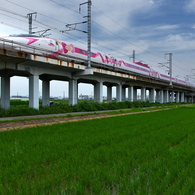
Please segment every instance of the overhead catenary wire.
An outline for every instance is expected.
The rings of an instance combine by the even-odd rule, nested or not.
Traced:
[[[110,30],[104,27],[96,22],[92,19],[92,22],[99,26],[110,33],[123,40],[124,41],[125,41],[131,44],[132,45],[133,45],[138,48],[142,50],[146,51],[158,56],[158,57],[162,57],[149,51],[144,49],[144,48],[141,47],[137,45],[132,42],[128,41],[130,40],[125,39],[122,37],[121,37],[118,35],[114,33]],[[79,12],[68,7],[53,0],[49,0],[51,1],[66,8],[67,9],[68,9],[76,13],[77,13],[81,14]],[[80,14],[83,16],[85,15]]]
[[[128,28],[127,30],[127,28],[123,26],[112,18],[110,17],[102,11],[97,8],[96,7],[92,5],[93,7],[105,16],[115,23],[119,26],[126,30],[126,31],[139,39],[147,43],[148,45],[149,43],[147,41],[141,38],[137,35],[133,33],[131,31],[130,32]],[[161,57],[163,56],[158,56]],[[144,48],[143,50],[145,50]]]
[[[146,51],[155,55],[159,57],[162,57],[160,56],[159,56],[141,47],[137,45],[132,42],[128,41],[130,40],[125,39],[114,33],[110,30],[104,27],[93,20],[91,21],[105,30],[112,34],[118,38],[119,38],[124,41],[130,43],[132,45],[133,45],[138,48],[144,51]],[[70,10],[78,14],[80,14],[79,11],[74,10],[64,5],[53,0],[49,0],[52,2],[61,6],[65,7],[65,8]],[[30,11],[35,11],[33,10],[32,10],[20,5],[8,0],[5,1],[7,1],[22,8],[26,9]],[[58,21],[60,21],[53,18],[47,16],[43,14],[39,14],[49,18],[54,20]],[[107,18],[109,18],[113,21],[115,22],[114,20],[109,17]],[[107,17],[105,13],[104,15]],[[117,21],[116,23],[118,24]],[[102,11],[101,13],[103,13]],[[60,22],[62,22],[61,20]],[[47,26],[46,24],[45,26]]]
[[[43,23],[38,21],[39,20],[34,20],[34,22],[38,23],[44,26],[48,27],[49,26]],[[117,53],[119,53],[123,55],[128,55],[124,53],[118,51]],[[18,15],[17,14],[17,13],[9,11],[11,12],[10,13]],[[103,47],[108,49],[112,50],[111,49],[105,46]],[[55,29],[52,30],[56,30],[57,33],[59,30],[55,28]],[[22,16],[21,14],[20,16],[24,18],[23,14]],[[111,44],[111,45],[115,46],[112,44]],[[114,51],[113,48],[112,51]],[[5,10],[8,11],[10,10]],[[121,50],[120,47],[119,49]],[[23,22],[25,22],[24,20]],[[6,25],[8,25],[7,23]],[[10,24],[9,26],[11,26]],[[50,28],[52,28],[51,26]],[[20,29],[19,27],[18,29]],[[71,36],[70,38],[72,38]],[[98,44],[97,42],[96,44]],[[23,28],[23,30],[24,30],[24,29]],[[84,43],[83,42],[83,44],[84,44]],[[110,46],[110,43],[109,44]]]
[[[26,29],[20,27],[10,24],[0,21],[0,24],[4,25],[17,29],[24,31],[26,31]]]
[[[32,19],[34,20],[33,21],[42,25],[46,27],[48,27],[53,30],[57,33],[59,30],[60,32],[60,29],[54,28],[51,26],[43,23],[37,20]],[[64,21],[54,19],[54,18],[48,16],[43,14],[38,13],[36,14],[43,15],[45,17],[47,17],[54,20],[55,22],[55,20],[64,24],[69,24],[64,22]],[[78,13],[79,13],[79,12],[67,7],[68,6],[63,5],[52,0],[49,0],[57,4],[66,8],[66,9],[70,9],[70,10],[75,12]],[[35,10],[32,10],[18,4],[14,3],[10,1],[8,2],[12,3],[13,3],[13,4],[25,9],[27,9],[27,10],[32,12]],[[78,41],[79,42],[83,44],[85,43],[83,42],[79,41],[81,40],[80,37],[77,37],[77,39],[73,38],[71,37],[73,36],[68,36],[66,33],[66,37],[67,35],[68,37]],[[10,11],[9,12],[15,15],[17,15],[17,13]],[[108,49],[110,48],[103,46]],[[22,17],[25,17],[21,15],[19,15]],[[113,44],[112,44],[113,46],[115,45]],[[125,53],[120,53],[123,54]],[[98,44],[97,42],[96,44]]]
[[[55,33],[61,34],[62,37],[62,33],[60,33],[60,29],[55,28],[51,26],[46,25],[48,24],[43,24],[43,23],[33,19],[33,21],[51,29],[55,31]],[[76,37],[74,34],[74,36],[70,35],[67,33],[66,32],[65,36],[82,44],[85,45],[85,43],[81,41],[81,38],[80,37]],[[56,20],[56,19],[49,16],[43,14],[37,13],[38,14],[53,20],[56,21],[63,23],[65,25],[68,23],[64,23],[66,22],[60,20]],[[34,12],[34,10],[30,9],[15,3],[7,0],[6,1],[27,10],[31,12]],[[27,18],[26,17],[20,14],[15,13],[17,12],[9,11],[9,13],[11,13],[15,15],[20,16],[23,18]],[[6,23],[5,25],[14,27],[13,25]],[[17,29],[22,29],[18,27],[17,27]],[[19,19],[15,18],[13,18],[17,20]],[[26,22],[25,22],[26,24],[28,23]],[[6,11],[8,11],[7,9]],[[8,17],[10,17],[9,15]],[[25,31],[27,31],[26,29]]]
[[[163,57],[140,46],[136,44],[135,44],[127,39],[118,35],[118,34],[113,33],[113,32],[99,24],[93,20],[92,21],[93,23],[111,34],[119,39],[120,39],[138,48],[143,51],[148,52],[153,55],[160,58],[161,59],[163,59]],[[100,13],[107,17],[121,27],[129,31],[127,32],[131,34],[134,36],[143,41],[145,41],[138,36],[131,32],[126,28],[125,28],[120,24],[114,20],[110,17],[105,14],[99,9],[93,6],[96,9],[100,11]],[[71,34],[71,35],[67,33],[67,34],[64,35],[69,38],[79,42],[85,45],[87,45],[82,41],[81,37],[76,37],[76,36]],[[55,18],[53,18],[44,14],[39,13],[39,15],[49,18],[54,21],[57,21],[65,25],[68,23]],[[28,8],[18,4],[9,0],[4,0],[6,1],[22,8],[32,12],[33,11],[34,13],[34,10]],[[51,2],[56,3],[63,7],[72,11],[78,14],[79,12],[69,7],[58,3],[53,0],[50,0]],[[58,30],[60,29],[56,28],[51,28],[51,26],[40,22],[39,20],[35,21],[35,22],[45,26],[47,26],[57,33],[59,33]],[[153,60],[143,57],[142,58],[140,54],[138,54],[137,53],[136,58],[145,59],[153,64],[154,63],[155,63]],[[119,49],[117,48],[119,47],[113,44],[111,45],[115,48],[110,49],[111,51]],[[121,52],[121,54],[129,55],[129,51],[124,50],[122,50],[128,54]],[[176,66],[181,69],[186,71],[186,70],[182,68],[173,62],[174,66]],[[19,16],[21,14],[14,13]],[[105,47],[105,46],[103,47],[108,48],[107,46]],[[10,13],[12,12],[14,11],[10,11]],[[157,62],[156,63],[157,64],[158,64]],[[153,66],[155,66],[154,64]],[[159,65],[155,65],[157,66]],[[175,58],[174,59],[175,61]]]
[[[148,42],[144,40],[135,34],[129,31],[129,29],[127,29],[127,28],[123,26],[112,18],[110,17],[99,9],[93,5],[93,7],[106,17],[108,18],[115,23],[124,29],[128,31],[128,33],[129,33],[141,40],[147,43]],[[144,50],[149,52],[150,53],[154,54],[155,56],[159,56],[160,58],[164,58],[163,57],[156,54],[150,51],[143,49]],[[183,70],[186,71],[186,69],[184,69],[181,67],[177,65],[174,64],[176,63],[173,63],[174,65]],[[139,47],[137,47],[141,49],[143,48]]]

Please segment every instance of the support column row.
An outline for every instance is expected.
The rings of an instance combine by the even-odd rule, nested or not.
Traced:
[[[149,90],[149,98],[150,102],[155,102],[155,100],[161,103],[173,102],[174,101],[178,102],[182,102],[186,101],[186,97],[184,93],[185,92],[177,92],[165,90],[162,90],[156,91],[156,97],[155,94],[155,89],[153,88]],[[37,75],[33,75],[29,76],[29,107],[39,109],[39,76]],[[10,107],[10,77],[2,77],[1,80],[1,108],[5,109],[9,109]],[[69,104],[73,105],[78,103],[78,84],[77,79],[73,79],[69,81]],[[43,80],[42,85],[42,105],[45,106],[49,106],[50,102],[50,81],[48,80]],[[99,102],[103,102],[103,82],[102,81],[98,82],[94,85],[94,101]],[[116,98],[117,102],[125,101],[126,99],[126,89],[122,84],[118,84],[116,87]],[[134,86],[129,86],[128,89],[128,99],[129,101],[133,101],[137,100],[137,88],[133,87]],[[108,102],[112,102],[112,86],[108,86],[107,89],[107,96]],[[141,100],[144,101],[146,100],[146,88],[142,86],[141,91]]]

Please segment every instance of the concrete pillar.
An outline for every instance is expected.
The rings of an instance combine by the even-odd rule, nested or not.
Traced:
[[[164,103],[164,91],[162,90],[160,90],[160,103]]]
[[[1,76],[0,78],[0,88],[1,86]],[[1,97],[1,87],[0,89],[0,99]]]
[[[156,91],[156,102],[160,102],[160,91]]]
[[[184,102],[187,103],[188,102],[187,97],[188,96],[184,96]]]
[[[95,84],[94,89],[94,101],[97,102],[102,103],[103,101],[103,82],[99,82]]]
[[[122,86],[120,83],[118,86],[117,84],[116,91],[116,100],[117,102],[121,102],[122,100]]]
[[[35,75],[33,75],[29,77],[29,107],[36,108],[34,109],[39,109],[39,76]]]
[[[108,103],[112,102],[112,87],[111,86],[107,86],[107,102],[110,102]]]
[[[176,103],[179,103],[180,101],[180,92],[176,92]]]
[[[141,100],[144,101],[146,100],[146,89],[147,88],[143,87],[141,89]]]
[[[169,92],[170,91],[166,90],[164,92],[164,103],[168,103],[169,101]]]
[[[188,103],[190,98],[187,96],[186,99],[187,104]]]
[[[187,102],[190,102],[191,104],[191,97],[188,96],[187,98]]]
[[[74,105],[78,103],[78,84],[76,79],[71,79],[73,80],[69,80],[69,105]]]
[[[171,91],[170,94],[170,102],[174,102],[174,91]]]
[[[149,99],[150,103],[155,103],[155,89],[153,88],[154,89],[150,89],[149,94]]]
[[[133,98],[135,102],[137,99],[137,89],[134,89]]]
[[[134,90],[133,86],[129,86],[131,87],[128,87],[128,100],[132,102],[133,102],[134,96]]]
[[[10,77],[1,77],[1,108],[5,109],[9,109],[10,107]]]
[[[47,80],[43,80],[42,83],[42,105],[43,107],[51,105],[50,104],[50,81]]]
[[[183,91],[181,94],[181,102],[185,102],[185,96]]]
[[[125,101],[126,99],[126,87],[122,87],[122,101]]]

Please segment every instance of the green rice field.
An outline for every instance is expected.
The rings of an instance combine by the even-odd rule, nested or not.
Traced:
[[[140,195],[195,195],[195,107],[181,107],[172,109],[148,113],[120,116],[101,119],[97,119],[38,127],[27,128],[22,130],[9,131],[0,133],[0,195]]]

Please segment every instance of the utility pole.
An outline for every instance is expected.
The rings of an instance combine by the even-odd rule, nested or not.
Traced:
[[[87,17],[88,19],[87,21],[88,25],[88,32],[87,30],[88,38],[88,67],[86,68],[90,69],[91,67],[91,7],[92,3],[91,0],[86,1],[88,2],[82,3],[79,5],[79,13],[81,10],[81,6],[85,4],[89,5],[88,6],[88,15],[86,16],[84,16],[84,18]]]
[[[27,14],[27,16],[29,19],[29,34],[33,34],[32,29],[32,17],[34,14],[37,15],[37,12],[33,12],[35,13],[31,13]],[[35,17],[36,17],[36,16],[35,15]]]
[[[84,33],[87,33],[88,50],[87,48],[88,52],[87,59],[88,64],[87,69],[91,69],[91,8],[92,2],[91,0],[87,0],[89,1],[79,4],[79,14],[81,11],[81,6],[85,4],[89,5],[88,6],[87,8],[88,12],[86,17],[85,15],[83,18],[87,18],[87,21],[82,22],[78,23],[68,24],[65,26],[69,28],[68,30],[63,30],[59,32],[65,33],[64,32],[72,30],[76,30]],[[83,31],[76,28],[76,25],[79,24],[84,24],[82,23],[86,23],[88,24],[87,29],[87,31]],[[75,27],[70,27],[73,26]]]
[[[133,50],[133,52],[132,57],[129,57],[133,59],[133,62],[135,62],[135,50]]]
[[[170,81],[170,86],[172,86],[172,53],[168,53],[164,55],[169,55],[169,60],[168,61],[169,65],[169,69]]]
[[[88,68],[91,68],[91,3],[92,5],[91,1],[92,0],[88,0]]]
[[[51,34],[43,35],[48,31],[52,29],[43,30],[35,32],[32,31],[33,28],[32,27],[33,15],[35,14],[35,18],[36,20],[37,12],[33,12],[35,13],[32,13],[27,14],[27,16],[29,19],[29,34],[31,35],[37,33],[41,34],[39,35],[43,37],[49,35]]]
[[[194,71],[195,69],[193,69],[190,71],[194,74],[192,75],[186,75],[186,77],[183,77],[186,79],[184,80],[190,82],[189,78],[190,79],[195,79],[194,76],[195,76]],[[195,87],[193,84],[192,86],[191,86],[193,91],[192,92],[192,105],[194,103],[194,99]]]

